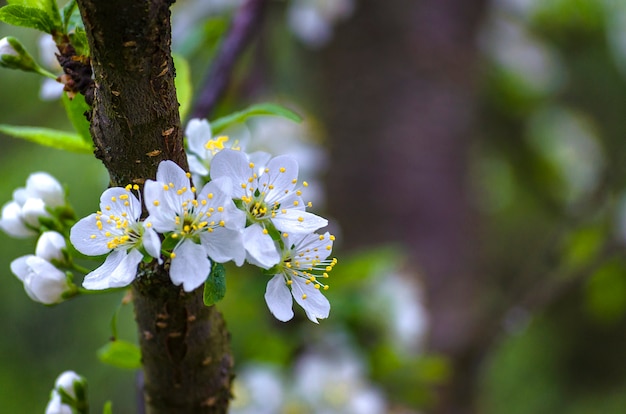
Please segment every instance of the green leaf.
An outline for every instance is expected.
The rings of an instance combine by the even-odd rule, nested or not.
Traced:
[[[211,272],[204,285],[204,302],[206,306],[211,306],[222,300],[225,295],[226,290],[225,275],[225,269],[223,265],[218,263],[214,263]]]
[[[186,116],[191,106],[193,90],[191,82],[191,73],[188,61],[180,55],[174,53],[173,58],[176,71],[175,84],[178,99],[180,106],[179,110],[181,119],[185,119]]]
[[[112,407],[112,403],[111,401],[107,401],[104,405],[103,410],[103,414],[113,414]]]
[[[61,12],[61,16],[64,29],[64,32],[67,32],[71,17],[74,12],[77,8],[77,5],[76,0],[71,0],[62,8]]]
[[[57,25],[47,12],[38,8],[14,4],[11,4],[0,8],[0,21],[17,26],[33,28],[46,33],[51,33],[59,28]]]
[[[92,140],[89,129],[90,125],[85,116],[85,112],[90,112],[91,108],[87,104],[83,95],[78,93],[72,100],[64,93],[62,97],[62,101],[69,119],[77,132],[78,132],[85,142],[91,144]]]
[[[17,5],[32,8],[38,9],[46,13],[55,24],[56,27],[59,28],[61,24],[61,17],[56,0],[8,0],[6,4],[13,5]]]
[[[0,132],[13,137],[27,140],[41,145],[78,153],[93,153],[93,145],[84,141],[81,135],[74,133],[45,128],[19,126],[15,126],[0,124]]]
[[[90,52],[86,33],[85,29],[77,25],[69,34],[70,41],[72,45],[76,50],[77,55],[82,56],[89,56]]]
[[[302,121],[302,118],[294,112],[284,107],[275,104],[267,103],[263,103],[250,106],[242,111],[231,114],[217,119],[211,122],[212,133],[216,134],[233,124],[245,121],[247,118],[255,116],[280,116],[298,123]]]
[[[97,355],[100,361],[106,364],[125,369],[137,369],[141,367],[141,353],[139,347],[132,343],[120,340],[116,340],[108,343],[97,351]]]

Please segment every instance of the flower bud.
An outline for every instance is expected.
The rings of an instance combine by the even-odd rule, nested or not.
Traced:
[[[23,283],[26,292],[31,299],[38,302],[49,305],[58,303],[63,301],[63,294],[70,291],[71,287],[65,274],[43,258],[32,255],[27,255],[16,259],[11,262],[11,270]]]
[[[62,263],[65,259],[63,251],[66,247],[65,238],[59,233],[55,231],[47,231],[42,233],[37,243],[35,255],[51,262],[55,260]]]
[[[51,394],[50,400],[46,408],[45,414],[73,414],[72,408],[68,405],[62,403],[62,398],[60,394],[54,389]]]
[[[19,41],[13,37],[6,37],[0,40],[0,66],[12,69],[18,69],[33,72],[39,72],[39,68],[37,64]]]
[[[30,197],[41,198],[47,206],[54,207],[64,206],[65,202],[65,193],[61,184],[53,177],[49,174],[44,172],[36,172],[29,176],[26,183],[26,191]]]
[[[62,391],[75,400],[84,397],[86,390],[86,380],[82,377],[73,371],[65,371],[58,377],[55,383],[55,387],[58,392]]]
[[[40,228],[39,217],[48,217],[51,215],[46,211],[46,206],[43,200],[39,198],[28,198],[22,207],[21,213],[23,221],[28,225],[36,228]]]
[[[0,228],[5,232],[11,236],[21,238],[33,236],[38,233],[26,226],[22,218],[22,210],[20,205],[15,201],[10,201],[3,206],[0,221]]]

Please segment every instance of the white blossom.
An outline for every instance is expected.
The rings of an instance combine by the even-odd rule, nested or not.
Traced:
[[[328,290],[328,286],[318,279],[328,278],[328,274],[337,263],[337,259],[328,259],[332,249],[334,237],[327,232],[323,235],[313,234],[287,236],[285,242],[285,248],[282,253],[281,263],[269,271],[276,271],[275,276],[268,282],[265,295],[266,302],[271,312],[278,320],[287,321],[294,317],[292,306],[292,296],[305,311],[308,318],[317,324],[317,318],[327,318],[330,310],[330,303],[319,290]]]
[[[185,291],[191,291],[203,284],[210,272],[212,261],[221,263],[232,260],[238,265],[242,265],[245,258],[241,231],[245,222],[245,216],[234,204],[231,198],[231,184],[228,178],[215,179],[204,186],[199,192],[190,184],[190,173],[186,173],[178,165],[171,161],[164,161],[159,164],[155,181],[147,179],[144,190],[145,203],[149,213],[149,219],[156,230],[167,235],[177,243],[171,254],[170,277],[175,285],[182,285]]]
[[[65,274],[60,270],[43,258],[32,255],[27,255],[16,259],[11,262],[11,271],[23,282],[25,290],[29,297],[35,301],[50,305],[58,303],[63,300],[63,294],[72,290]]]
[[[82,219],[72,227],[70,234],[70,240],[76,249],[85,255],[96,256],[109,253],[104,263],[85,277],[83,285],[86,289],[99,290],[103,289],[127,286],[135,279],[137,272],[137,267],[144,257],[144,252],[153,257],[159,259],[161,242],[156,232],[151,227],[151,223],[139,221],[141,213],[141,204],[131,191],[130,185],[125,188],[117,187],[107,189],[100,198],[100,210]]]
[[[290,156],[279,156],[271,159],[263,169],[259,169],[244,152],[225,149],[216,154],[213,159],[210,172],[212,179],[229,178],[232,184],[232,196],[240,203],[240,207],[246,214],[249,225],[244,232],[244,244],[249,262],[263,268],[270,268],[281,259],[269,232],[272,226],[281,232],[298,234],[309,233],[327,225],[327,220],[311,213],[305,211],[305,204],[301,196],[303,192],[297,187],[298,163]],[[303,181],[303,187],[309,185]]]
[[[190,153],[188,156],[189,165],[191,173],[203,176],[208,175],[211,161],[214,155],[221,150],[225,148],[231,148],[235,150],[239,150],[238,141],[232,141],[229,136],[221,135],[213,138],[211,127],[209,123],[206,119],[196,119],[190,120],[186,128],[185,133],[187,140],[187,146]]]

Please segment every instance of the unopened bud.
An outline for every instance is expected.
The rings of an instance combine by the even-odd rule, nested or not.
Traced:
[[[31,56],[25,49],[18,39],[10,36],[0,39],[0,66],[12,69],[17,69],[32,72],[40,72],[40,68]]]
[[[36,245],[36,256],[40,257],[50,262],[54,260],[58,262],[63,262],[65,259],[63,251],[66,247],[66,243],[64,237],[59,233],[55,231],[47,231],[42,233]]]

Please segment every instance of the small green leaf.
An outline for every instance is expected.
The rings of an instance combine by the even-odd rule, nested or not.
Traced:
[[[47,12],[38,8],[25,6],[16,4],[11,4],[0,8],[0,21],[17,26],[33,28],[46,33],[51,33],[57,29],[59,29],[53,20]]]
[[[120,340],[116,340],[108,343],[97,351],[98,358],[103,363],[125,369],[137,369],[141,367],[141,353],[139,347],[132,343]]]
[[[294,112],[284,107],[275,104],[267,103],[263,103],[261,104],[253,105],[241,111],[216,119],[210,123],[213,134],[216,134],[233,124],[245,121],[247,118],[255,116],[280,116],[298,123],[302,121],[302,118]]]
[[[78,153],[93,153],[93,145],[84,141],[80,134],[44,128],[35,127],[15,126],[0,124],[0,132],[13,137],[27,140],[41,145]]]
[[[86,32],[84,28],[76,26],[69,34],[70,41],[72,45],[76,50],[77,55],[82,56],[87,56],[90,54],[88,42]]]
[[[112,407],[112,403],[111,401],[107,401],[104,405],[103,410],[103,414],[113,414]]]
[[[91,108],[87,104],[83,95],[78,93],[72,100],[64,93],[62,97],[62,101],[69,119],[77,132],[78,132],[85,142],[91,144],[92,141],[89,129],[90,125],[85,116],[85,112],[90,112]]]
[[[77,5],[76,0],[70,0],[61,10],[61,15],[62,21],[64,28],[64,32],[67,32],[70,20],[72,16],[72,15],[77,8]]]
[[[222,300],[225,295],[226,290],[225,275],[225,269],[223,265],[218,263],[214,263],[211,272],[204,285],[204,302],[206,306],[211,306]]]
[[[191,73],[189,63],[183,56],[174,53],[173,58],[176,71],[175,84],[178,99],[180,106],[179,110],[181,119],[185,119],[191,104],[193,91],[191,80]]]

